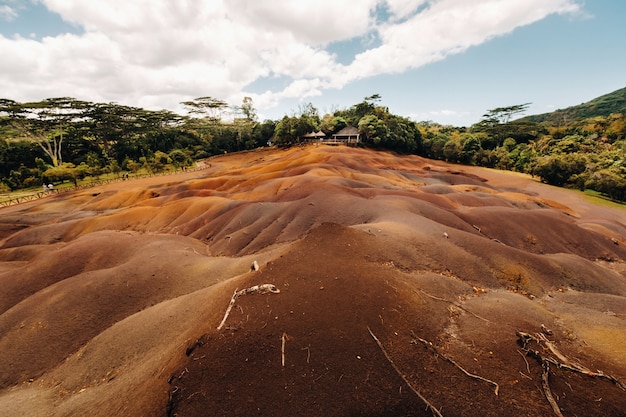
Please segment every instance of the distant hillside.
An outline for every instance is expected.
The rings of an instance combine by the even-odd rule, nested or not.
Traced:
[[[538,122],[563,123],[567,123],[571,121],[601,116],[608,116],[615,113],[626,113],[626,88],[623,88],[599,97],[585,103],[579,105],[557,110],[553,112],[524,117],[519,121]]]

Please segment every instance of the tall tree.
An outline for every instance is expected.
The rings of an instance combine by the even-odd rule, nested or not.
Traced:
[[[118,142],[133,139],[137,124],[138,114],[142,109],[121,105],[114,103],[96,103],[90,110],[88,114],[87,128],[91,137],[95,140],[106,159],[117,155],[113,155],[112,149]]]
[[[330,114],[325,114],[320,123],[320,129],[327,135],[331,135],[342,129],[347,126],[347,122],[343,117],[339,116],[335,116]]]
[[[491,109],[483,116],[483,120],[492,120],[498,123],[503,124],[510,122],[513,116],[521,114],[526,111],[531,103],[525,103],[521,104]]]
[[[242,114],[243,112],[244,117],[248,122],[252,123],[256,122],[257,118],[256,110],[254,107],[253,99],[247,96],[243,98],[241,107],[240,108]]]
[[[367,115],[371,114],[375,114],[376,110],[379,106],[376,104],[381,100],[381,96],[378,94],[374,94],[364,98],[362,102],[352,106],[349,109],[337,111],[334,115],[343,117],[349,125],[357,126],[362,118]]]
[[[73,123],[84,118],[86,110],[90,104],[86,102],[67,97],[51,98],[36,102],[20,103],[4,99],[0,101],[0,113],[4,114],[10,124],[25,138],[36,142],[50,159],[53,166],[59,166],[62,162],[62,148],[64,136]]]
[[[497,146],[500,146],[506,138],[511,130],[518,131],[518,126],[511,122],[512,118],[517,115],[519,115],[526,111],[530,103],[521,104],[496,108],[488,110],[482,117],[480,122],[473,126],[473,130],[477,132],[484,132],[493,137]]]
[[[190,114],[200,116],[208,119],[212,122],[219,122],[227,109],[228,109],[228,105],[225,101],[208,96],[204,97],[200,97],[190,101],[186,101],[181,103],[185,106]]]
[[[233,106],[234,116],[232,127],[237,131],[236,141],[237,145],[237,150],[246,149],[253,143],[252,138],[252,131],[257,122],[257,116],[253,101],[251,97],[247,96],[243,98],[241,106]]]

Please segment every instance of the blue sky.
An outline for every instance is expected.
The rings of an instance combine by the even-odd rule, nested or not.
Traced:
[[[530,102],[528,114],[542,113],[578,104],[626,86],[626,56],[623,46],[626,40],[626,2],[615,0],[393,0],[269,0],[254,2],[243,0],[89,0],[0,0],[0,97],[23,101],[65,96],[91,101],[108,102],[184,112],[179,102],[208,95],[239,105],[244,96],[252,97],[261,118],[280,119],[283,115],[297,113],[299,106],[311,102],[322,114],[357,103],[376,92],[391,111],[411,118],[461,126],[475,124],[488,109]]]
[[[23,1],[0,0],[0,34],[8,38],[18,35],[27,38],[40,40],[45,36],[54,36],[66,33],[81,33],[82,31],[79,25],[73,25],[65,22],[59,14],[50,12],[44,4],[39,2]]]

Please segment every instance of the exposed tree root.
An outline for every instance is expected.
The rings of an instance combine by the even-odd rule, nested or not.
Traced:
[[[557,350],[553,342],[549,341],[543,334],[539,334],[533,335],[518,331],[516,333],[522,345],[523,350],[529,355],[534,357],[541,362],[546,361],[560,369],[564,369],[572,372],[576,372],[594,378],[604,379],[614,384],[625,392],[626,390],[626,385],[615,377],[605,374],[601,371],[594,372],[583,366],[572,362]],[[528,346],[531,342],[535,342],[540,346],[544,346],[557,357],[560,361],[550,357],[545,357],[538,351],[530,349]]]
[[[263,284],[259,285],[256,285],[249,288],[238,291],[235,291],[226,310],[223,318],[217,328],[219,331],[223,327],[234,305],[237,298],[243,295],[257,293],[261,294],[272,293],[280,293],[280,291],[275,285],[271,284]]]
[[[555,414],[560,417],[564,417],[550,390],[549,381],[550,365],[553,365],[560,369],[564,369],[569,371],[579,373],[594,378],[598,378],[605,379],[611,382],[621,389],[626,391],[626,387],[623,383],[613,376],[607,375],[600,371],[594,372],[579,364],[573,363],[569,359],[559,352],[554,343],[548,340],[542,332],[534,335],[519,331],[516,333],[522,346],[522,350],[528,355],[536,359],[542,365],[542,374],[541,378],[543,391]],[[529,345],[534,342],[545,350],[549,350],[557,359],[548,356],[544,356],[540,351],[531,349]]]
[[[545,395],[555,414],[559,417],[564,417],[560,410],[558,405],[552,394],[549,384],[549,374],[550,370],[548,361],[542,361],[542,386]]]
[[[497,397],[499,393],[499,385],[495,382],[491,380],[485,378],[478,375],[473,374],[469,372],[462,367],[456,362],[452,359],[442,354],[434,347],[433,343],[418,337],[412,332],[414,339],[411,343],[421,342],[425,346],[437,356],[441,357],[456,367],[469,377],[475,379],[485,382],[493,386],[495,394]]]
[[[435,415],[439,417],[444,417],[416,388],[415,389],[412,385],[396,365],[391,358],[384,348],[380,340],[376,337],[368,325],[367,329],[374,340],[388,361],[396,372],[403,380],[407,385],[426,405],[431,411]]]

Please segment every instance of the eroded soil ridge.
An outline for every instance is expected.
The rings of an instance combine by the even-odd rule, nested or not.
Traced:
[[[114,184],[58,195],[0,210],[0,413],[7,416],[132,415],[157,416],[251,415],[372,416],[550,416],[626,416],[626,211],[586,203],[579,193],[542,185],[527,177],[472,167],[460,167],[419,158],[344,147],[309,147],[284,150],[268,150],[213,158],[205,170]]]

